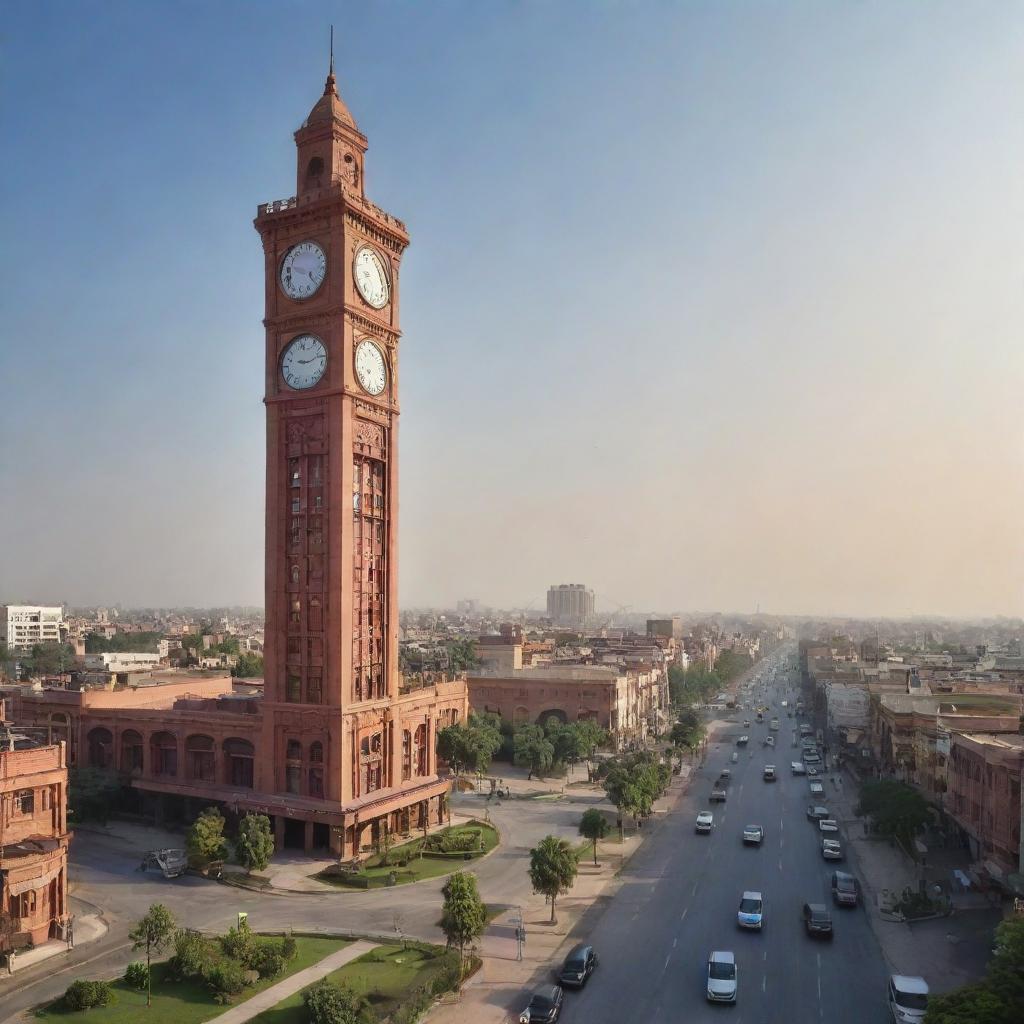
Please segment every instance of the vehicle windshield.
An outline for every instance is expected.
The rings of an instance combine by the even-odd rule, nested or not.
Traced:
[[[712,961],[709,965],[709,978],[716,980],[733,980],[736,975],[736,969],[734,964]]]
[[[751,825],[746,827],[746,831],[751,832],[759,832],[759,826]]]
[[[534,995],[531,1000],[530,1006],[539,1010],[546,1011],[551,1008],[551,1002],[547,997],[540,995]]]
[[[895,1000],[898,1005],[906,1009],[921,1010],[927,1009],[928,998],[926,994],[920,993],[911,993],[898,990],[895,990]]]
[[[582,971],[585,967],[585,959],[581,958],[568,959],[565,964],[565,969],[571,971]]]
[[[755,914],[760,913],[761,907],[759,900],[749,899],[742,899],[740,905],[740,912],[750,914]]]

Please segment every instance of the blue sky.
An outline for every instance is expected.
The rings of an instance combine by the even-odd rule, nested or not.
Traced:
[[[503,605],[539,601],[550,582],[587,581],[605,606],[905,614],[1024,613],[1020,418],[1024,185],[1024,8],[1006,3],[502,3],[431,3],[37,3],[9,9],[2,32],[0,306],[4,314],[0,519],[8,529],[0,598],[141,604],[261,602],[263,561],[262,253],[251,223],[258,203],[294,193],[293,132],[323,89],[328,24],[335,22],[338,86],[369,142],[367,194],[408,223],[413,243],[403,264],[401,593],[404,604],[444,603],[466,595]]]

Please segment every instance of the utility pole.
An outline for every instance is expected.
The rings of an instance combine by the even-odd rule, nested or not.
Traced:
[[[521,907],[516,907],[516,915],[517,961],[523,961],[523,949],[525,942],[526,934],[523,920]]]

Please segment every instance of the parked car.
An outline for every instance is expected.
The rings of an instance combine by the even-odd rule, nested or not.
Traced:
[[[839,861],[843,859],[843,855],[841,845],[839,841],[830,839],[822,839],[822,853],[823,859]]]
[[[838,832],[839,830],[838,822],[834,819],[828,818],[818,819],[819,831],[823,833],[830,832]]]
[[[806,769],[804,763],[797,761],[791,762],[791,773],[796,776],[806,774]]]
[[[824,792],[824,788],[821,782],[817,781],[811,781],[809,785],[809,790],[811,795],[822,795]]]
[[[747,745],[749,739],[749,735],[741,735],[737,740],[737,745],[742,746]]]
[[[765,737],[763,744],[764,746],[773,747],[775,746],[775,738],[770,735]]]
[[[819,771],[817,767],[812,764],[806,765],[806,772],[809,777],[814,777],[818,775]]]
[[[859,898],[859,884],[854,876],[844,872],[836,871],[831,875],[831,889],[834,902],[841,906],[856,906]]]
[[[734,751],[731,755],[730,761],[734,764],[738,762],[738,753]]]
[[[772,782],[776,781],[775,765],[765,765],[763,771],[763,778],[765,782]]]
[[[521,1013],[519,1019],[520,1024],[553,1024],[560,1016],[564,995],[561,985],[543,985],[534,992],[528,1005]]]
[[[707,1000],[713,1002],[735,1003],[737,998],[738,974],[734,953],[725,951],[713,951],[709,957],[708,964],[706,994]]]
[[[742,836],[742,840],[744,844],[749,844],[760,845],[764,837],[764,830],[762,826],[758,825],[749,825],[744,828]]]
[[[809,820],[816,821],[830,818],[830,813],[826,807],[811,804],[807,808],[806,815]]]
[[[763,929],[763,904],[762,893],[755,891],[745,891],[742,896],[737,915],[737,922],[739,927],[758,930]]]
[[[888,1002],[891,1015],[896,1024],[920,1024],[927,1010],[929,989],[923,978],[913,976],[891,975],[888,988]]]
[[[823,937],[832,938],[832,922],[830,912],[825,904],[811,903],[805,903],[803,907],[803,917],[806,930],[809,935],[816,937]]]
[[[714,817],[712,812],[705,811],[698,814],[696,821],[695,832],[706,834],[712,831],[714,824]]]
[[[597,954],[592,946],[587,944],[580,944],[573,948],[567,956],[558,977],[561,984],[566,987],[582,988],[592,973],[598,962]]]

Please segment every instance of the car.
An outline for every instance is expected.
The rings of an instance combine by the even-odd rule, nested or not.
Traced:
[[[824,792],[824,787],[820,781],[811,781],[809,785],[809,790],[812,795],[822,795]]]
[[[714,816],[712,812],[705,811],[698,814],[696,821],[695,832],[707,834],[711,832],[714,826]]]
[[[748,720],[744,720],[743,723],[743,728],[748,729],[750,728],[750,721]]]
[[[560,1016],[564,995],[562,986],[552,984],[542,986],[534,992],[529,1003],[520,1015],[519,1020],[520,1024],[553,1024]]]
[[[830,817],[830,813],[826,807],[811,804],[807,808],[806,815],[809,820],[818,821],[822,819],[826,819]]]
[[[915,976],[894,975],[890,977],[888,989],[888,1002],[891,1015],[896,1024],[920,1024],[927,1012],[929,988],[923,978]]]
[[[819,773],[818,768],[812,764],[806,765],[806,774],[811,777],[817,776]]]
[[[764,837],[764,830],[762,826],[758,825],[749,825],[744,828],[742,835],[742,840],[744,844],[748,844],[760,845]]]
[[[738,753],[734,751],[731,755],[730,761],[734,764],[738,762]]]
[[[747,744],[749,740],[749,735],[741,735],[737,740],[737,746],[743,746]]]
[[[768,735],[770,736],[765,737],[764,742],[764,746],[775,747],[775,737]]]
[[[707,1000],[712,1002],[735,1003],[737,998],[738,974],[734,953],[726,951],[713,951],[710,955],[708,961],[706,996]]]
[[[834,903],[841,906],[856,906],[859,899],[859,884],[854,876],[837,870],[831,877],[831,889]]]
[[[818,766],[821,762],[821,758],[815,751],[805,751],[803,757],[804,761],[808,766],[808,770],[812,766]]]
[[[803,908],[803,917],[806,931],[810,936],[832,938],[832,922],[830,912],[825,904],[813,903],[804,903]]]
[[[796,761],[791,763],[791,773],[794,775],[806,775],[806,769],[803,763],[798,761]]]
[[[776,773],[774,765],[765,765],[763,771],[763,779],[767,782],[772,782],[776,781]]]
[[[819,831],[823,833],[828,832],[838,832],[839,830],[838,822],[834,819],[828,818],[818,819]]]
[[[727,768],[723,768],[720,773],[720,779],[728,781],[731,780],[731,770]]]
[[[709,801],[712,802],[725,802],[727,798],[727,794],[725,788],[719,784],[716,783],[710,794]]]
[[[737,914],[737,923],[739,927],[750,929],[759,930],[763,929],[763,904],[762,893],[755,891],[745,891],[742,895]]]
[[[830,839],[822,839],[822,853],[823,859],[830,860],[843,860],[843,855],[841,845],[839,841]]]
[[[579,944],[572,949],[567,956],[559,973],[558,980],[565,987],[582,988],[590,977],[598,962],[598,958],[593,946],[586,944]]]

